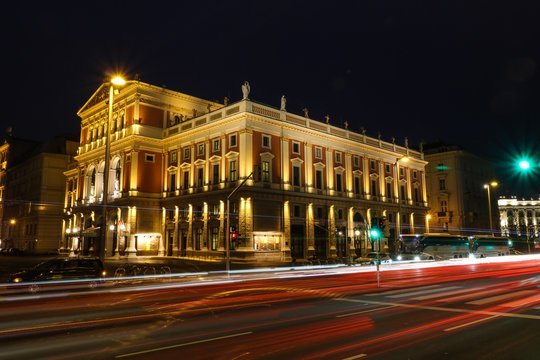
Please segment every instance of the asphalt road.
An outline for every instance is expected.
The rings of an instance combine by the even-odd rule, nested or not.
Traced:
[[[309,359],[537,359],[540,352],[540,260],[523,258],[519,261],[491,263],[443,263],[425,265],[380,267],[378,288],[375,267],[343,267],[324,269],[283,271],[275,273],[233,274],[230,279],[223,275],[173,278],[169,281],[138,281],[130,285],[109,283],[99,290],[71,292],[63,290],[32,295],[15,293],[14,289],[3,289],[0,293],[0,359]]]

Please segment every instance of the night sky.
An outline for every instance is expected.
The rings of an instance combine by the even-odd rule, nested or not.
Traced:
[[[291,0],[262,2],[206,1],[193,2],[125,1],[95,2],[69,7],[49,2],[11,2],[2,9],[2,64],[5,93],[0,132],[12,125],[17,137],[42,140],[64,132],[79,133],[80,123],[76,113],[107,76],[119,71],[132,80],[137,73],[142,81],[221,103],[226,95],[233,101],[241,100],[241,83],[247,79],[251,85],[250,99],[278,107],[282,93],[287,96],[287,111],[299,114],[307,106],[311,118],[321,120],[328,113],[334,125],[342,126],[345,120],[353,131],[365,127],[368,135],[376,137],[378,131],[389,142],[394,135],[400,145],[407,136],[411,145],[439,140],[456,145],[495,161],[501,185],[498,194],[539,196],[538,175],[516,176],[513,161],[523,154],[540,161],[540,1],[390,1],[320,2]]]

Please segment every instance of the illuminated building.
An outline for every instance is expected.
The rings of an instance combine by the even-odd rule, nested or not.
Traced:
[[[63,173],[76,153],[78,146],[77,136],[61,135],[48,140],[42,143],[18,138],[9,133],[0,147],[0,217],[1,221],[0,248],[17,248],[30,253],[47,253],[59,248],[62,235],[61,227],[62,221],[62,202],[64,198],[64,188],[65,180]]]
[[[500,224],[502,236],[508,236],[513,238],[526,237],[536,237],[540,236],[540,199],[533,199],[527,200],[523,199],[519,200],[515,197],[509,198],[502,197],[498,199],[498,205],[500,216]]]
[[[489,209],[486,189],[483,186],[495,179],[495,167],[493,163],[476,155],[463,150],[457,146],[450,146],[440,143],[436,143],[424,146],[425,160],[429,162],[426,167],[427,193],[428,205],[430,209],[430,232],[448,232],[452,234],[490,234],[489,215]],[[493,224],[497,224],[497,212],[493,211]]]
[[[402,210],[402,231],[409,232],[425,224],[426,204],[423,155],[417,151],[309,118],[306,110],[302,116],[251,101],[245,93],[243,100],[224,105],[137,81],[129,81],[114,98],[112,122],[110,126],[110,159],[106,241],[106,255],[136,256],[153,255],[224,260],[226,235],[233,232],[238,235],[231,245],[231,259],[251,261],[255,260],[286,261],[296,259],[345,257],[370,250],[371,246],[367,233],[372,219],[386,217],[391,225],[395,223],[398,209]],[[108,114],[106,102],[108,87],[103,84],[77,114],[81,117],[81,142],[76,166],[66,172],[65,237],[73,254],[93,252],[100,234],[105,145],[105,130]],[[226,229],[226,205],[228,194],[253,172],[255,177],[249,179],[230,200],[230,229]],[[396,161],[405,155],[411,160],[399,164],[400,174],[398,181]],[[399,206],[397,195],[400,189],[403,201]]]

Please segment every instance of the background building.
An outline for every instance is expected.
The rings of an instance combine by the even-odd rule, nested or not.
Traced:
[[[508,198],[502,197],[498,199],[498,206],[500,214],[500,224],[502,236],[506,236],[514,239],[514,247],[521,251],[531,251],[534,246],[536,251],[540,248],[540,243],[535,243],[536,238],[540,236],[540,199],[523,199],[519,200],[515,197]]]
[[[484,186],[495,180],[495,165],[487,160],[463,150],[458,146],[451,146],[441,143],[427,144],[424,148],[425,160],[429,162],[426,167],[427,195],[431,218],[429,224],[430,232],[448,232],[454,234],[490,234],[488,191]],[[499,232],[497,208],[495,203],[496,195],[496,188],[490,188],[492,212],[492,225],[495,232]]]
[[[76,135],[61,135],[42,143],[15,138],[10,132],[4,139],[4,143],[0,148],[0,191],[1,241],[0,248],[17,248],[32,253],[45,253],[59,248],[62,237],[62,222],[65,179],[63,173],[77,151],[79,145]]]
[[[102,233],[106,236],[106,255],[161,255],[211,259],[224,259],[227,235],[233,233],[238,235],[231,244],[231,255],[234,259],[285,261],[317,257],[323,259],[357,255],[373,248],[367,231],[375,220],[387,219],[386,238],[395,236],[397,225],[406,233],[424,226],[427,205],[423,154],[416,151],[335,126],[309,118],[307,108],[301,117],[286,111],[284,98],[280,110],[248,100],[249,90],[245,85],[243,100],[230,104],[220,104],[137,81],[129,81],[114,98],[111,118],[109,167],[105,166],[109,112],[106,102],[110,89],[108,83],[99,88],[78,113],[81,118],[81,145],[75,162],[66,173],[65,219],[64,223],[65,245],[73,254],[96,252]],[[104,191],[107,195],[106,225],[104,227],[102,205]],[[246,183],[228,200],[229,194],[245,179]],[[109,173],[108,184],[104,186],[105,170]],[[407,155],[409,162],[397,161]]]

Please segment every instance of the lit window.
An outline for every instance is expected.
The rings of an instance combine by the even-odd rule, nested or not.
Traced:
[[[270,165],[269,161],[262,161],[262,181],[265,182],[270,182]]]
[[[315,147],[315,158],[320,159],[322,159],[322,148],[318,147]]]
[[[204,155],[204,144],[199,144],[198,147],[198,155],[201,156],[199,155]]]
[[[236,181],[237,179],[236,162],[235,160],[229,162],[229,181]]]
[[[174,151],[172,152],[171,153],[171,162],[176,162],[177,160],[177,153],[178,152]]]

